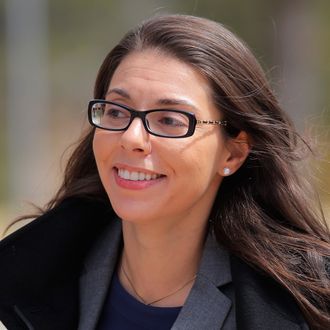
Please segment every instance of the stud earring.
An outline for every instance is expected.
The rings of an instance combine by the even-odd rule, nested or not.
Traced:
[[[225,167],[223,171],[223,174],[226,176],[230,174],[231,172],[231,170],[227,167]]]

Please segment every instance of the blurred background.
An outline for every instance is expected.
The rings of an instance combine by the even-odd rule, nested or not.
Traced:
[[[97,71],[104,57],[128,29],[134,26],[143,19],[158,13],[180,13],[202,16],[222,22],[247,42],[263,65],[284,108],[290,113],[298,129],[302,134],[315,139],[317,145],[313,167],[313,176],[329,219],[330,183],[330,16],[330,1],[326,0],[199,0],[0,0],[0,7],[0,212],[0,231],[17,216],[30,211],[29,201],[41,206],[51,198],[59,184],[68,154],[67,148],[77,140],[86,125],[86,105],[92,96],[93,86]]]

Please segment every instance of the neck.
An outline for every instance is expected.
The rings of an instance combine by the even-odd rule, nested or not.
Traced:
[[[143,226],[123,221],[123,230],[124,246],[119,274],[120,279],[125,289],[138,299],[145,303],[156,301],[153,305],[162,307],[175,306],[182,306],[188,295],[193,284],[195,276],[197,272],[204,242],[206,226],[183,231],[173,230],[168,229],[164,233],[164,229],[156,228],[152,228],[152,226]],[[174,291],[175,294],[165,297]]]

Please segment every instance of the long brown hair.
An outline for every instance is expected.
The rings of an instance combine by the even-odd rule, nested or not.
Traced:
[[[227,132],[228,138],[235,136],[241,131],[246,131],[253,141],[251,153],[241,168],[234,174],[225,178],[221,185],[211,213],[214,231],[219,242],[251,265],[266,273],[280,283],[294,296],[311,327],[317,329],[330,328],[329,303],[330,292],[329,275],[330,239],[325,220],[314,211],[315,207],[307,193],[297,167],[301,159],[299,152],[302,140],[295,131],[290,121],[280,107],[259,64],[246,45],[220,24],[202,18],[180,15],[165,15],[149,19],[128,33],[106,57],[98,73],[94,94],[95,98],[104,98],[113,73],[124,57],[132,51],[139,51],[149,48],[158,49],[192,66],[208,80],[213,92],[214,101],[228,122]],[[55,207],[68,197],[79,196],[103,200],[108,198],[102,186],[97,170],[92,148],[93,132],[92,128],[80,142],[68,162],[63,183],[55,197],[48,205],[48,209]]]

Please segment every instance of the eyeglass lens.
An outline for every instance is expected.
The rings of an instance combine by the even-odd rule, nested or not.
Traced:
[[[153,110],[145,113],[145,124],[150,132],[164,136],[182,136],[188,133],[189,127],[189,117],[183,113],[169,110]],[[134,111],[130,111],[116,104],[101,103],[102,102],[93,104],[91,114],[93,123],[99,127],[111,130],[124,130],[129,126],[132,116],[137,116]]]

